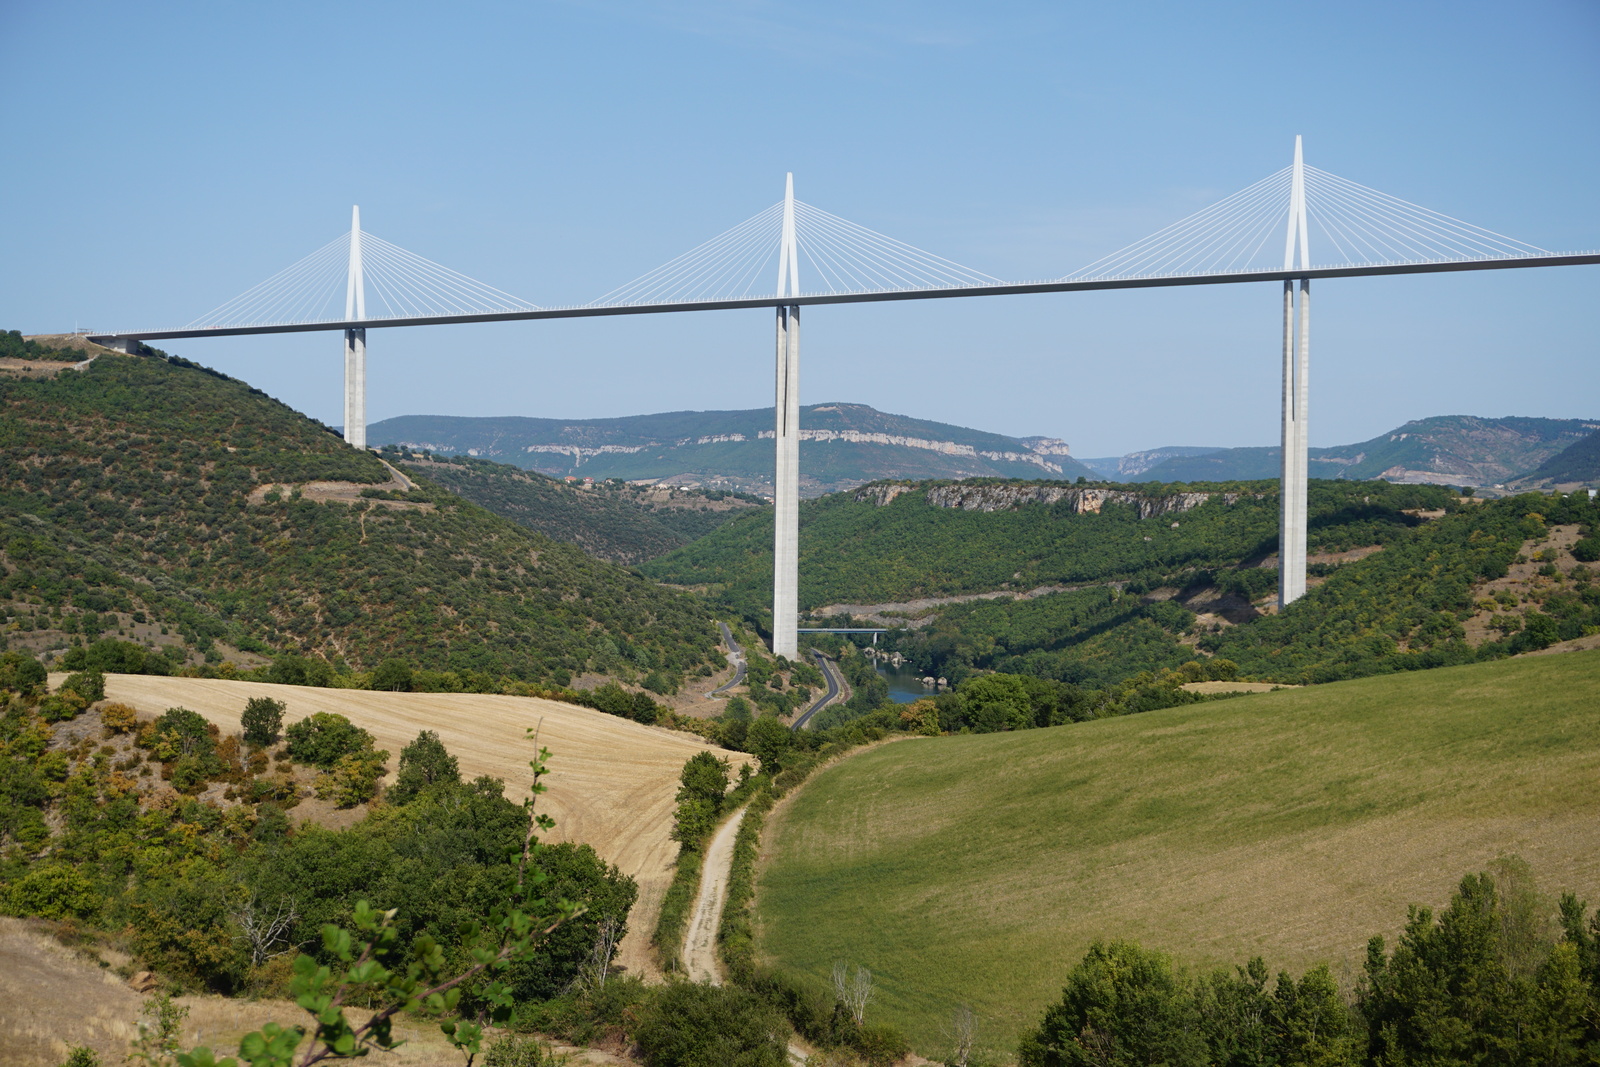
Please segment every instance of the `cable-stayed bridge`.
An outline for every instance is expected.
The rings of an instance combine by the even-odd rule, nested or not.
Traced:
[[[136,341],[338,330],[345,334],[345,437],[354,447],[365,447],[366,332],[373,328],[755,308],[777,309],[774,653],[797,655],[799,308],[810,305],[1258,282],[1283,283],[1282,519],[1280,533],[1280,607],[1305,593],[1306,501],[1310,283],[1313,279],[1597,264],[1600,251],[1554,252],[1426,208],[1304,164],[1299,137],[1291,165],[1184,219],[1060,278],[1005,282],[795,199],[791,175],[781,201],[670,261],[583,305],[541,306],[423,258],[364,231],[356,208],[350,230],[279,273],[180,328],[93,334],[89,339],[126,351]]]

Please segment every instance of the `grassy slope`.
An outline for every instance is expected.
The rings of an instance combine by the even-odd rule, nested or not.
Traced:
[[[1511,852],[1528,859],[1549,888],[1600,897],[1600,735],[1594,730],[1600,652],[1506,661],[1275,693],[1041,731],[920,740],[873,748],[817,776],[772,828],[758,896],[765,955],[825,978],[836,958],[869,966],[877,979],[876,1019],[905,1027],[923,1054],[941,1053],[940,1027],[960,1001],[974,1005],[983,1043],[1005,1052],[1057,992],[1066,972],[1093,938],[1130,937],[1196,965],[1235,963],[1260,953],[1272,967],[1300,969],[1325,959],[1350,981],[1369,935],[1398,931],[1408,902],[1442,904],[1460,876]]]

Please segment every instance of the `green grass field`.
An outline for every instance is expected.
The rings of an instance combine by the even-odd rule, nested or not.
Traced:
[[[1398,932],[1410,903],[1445,904],[1459,877],[1512,853],[1530,861],[1543,890],[1600,899],[1600,652],[1580,652],[1365,679],[1037,731],[908,740],[867,750],[816,776],[769,826],[758,894],[762,954],[770,960],[825,978],[840,958],[872,969],[878,988],[867,1019],[901,1026],[924,1056],[949,1051],[941,1033],[957,1003],[969,1003],[979,1018],[979,1044],[1008,1059],[1021,1029],[1034,1025],[1091,939],[1125,937],[1162,949],[1193,968],[1238,963],[1261,954],[1271,968],[1296,971],[1326,960],[1347,987],[1355,981],[1369,936]]]

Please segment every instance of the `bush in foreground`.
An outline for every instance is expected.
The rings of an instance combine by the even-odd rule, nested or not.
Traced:
[[[646,1005],[635,1031],[635,1039],[650,1067],[785,1067],[787,1024],[778,1012],[757,996],[734,987],[720,987],[682,982],[668,985]]]

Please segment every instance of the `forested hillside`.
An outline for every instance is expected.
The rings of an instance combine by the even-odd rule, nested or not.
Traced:
[[[552,539],[578,545],[591,555],[623,564],[636,564],[662,555],[707,534],[749,509],[766,505],[760,498],[717,490],[640,487],[617,480],[571,485],[542,474],[470,456],[440,456],[407,452],[393,445],[383,450],[388,458],[419,477],[424,477],[474,503]]]
[[[85,368],[41,379],[0,377],[0,606],[14,638],[36,648],[118,634],[151,646],[175,646],[168,664],[199,655],[219,661],[225,649],[310,654],[338,667],[370,669],[385,658],[399,657],[421,667],[560,681],[585,670],[624,676],[657,669],[668,682],[710,664],[716,657],[716,632],[699,600],[674,592],[491,514],[424,480],[407,489],[373,455],[352,450],[335,434],[249,386],[178,359],[101,355]]]
[[[958,487],[965,500],[986,485],[1013,496],[1017,503],[992,511],[939,502],[950,482],[876,484],[801,504],[800,606],[804,611],[842,603],[867,604],[992,591],[1130,580],[1157,583],[1174,573],[1237,564],[1275,552],[1278,520],[1277,486],[1269,482],[1081,489],[1029,482],[964,482]],[[1407,510],[1453,506],[1454,493],[1439,487],[1314,482],[1311,500],[1312,551],[1335,551],[1381,543],[1422,521]],[[646,566],[647,572],[670,583],[722,585],[726,596],[754,608],[770,590],[772,517],[766,512],[745,515],[708,537]],[[1058,498],[1048,503],[1031,502],[1039,492]],[[1141,520],[1141,506],[1160,513]]]
[[[1600,587],[1586,563],[1600,557],[1593,531],[1600,514],[1586,493],[1463,502],[1445,487],[1312,481],[1310,524],[1312,590],[1283,615],[1275,614],[1278,502],[1275,483],[1095,488],[1032,483],[875,485],[808,503],[802,507],[801,607],[893,626],[882,647],[903,653],[917,671],[959,682],[974,672],[994,670],[1101,688],[1198,658],[1227,659],[1246,677],[1297,684],[1492,658],[1600,632]],[[719,532],[647,566],[664,580],[710,584],[728,605],[765,624],[769,594],[771,518],[764,513],[740,518]]]

